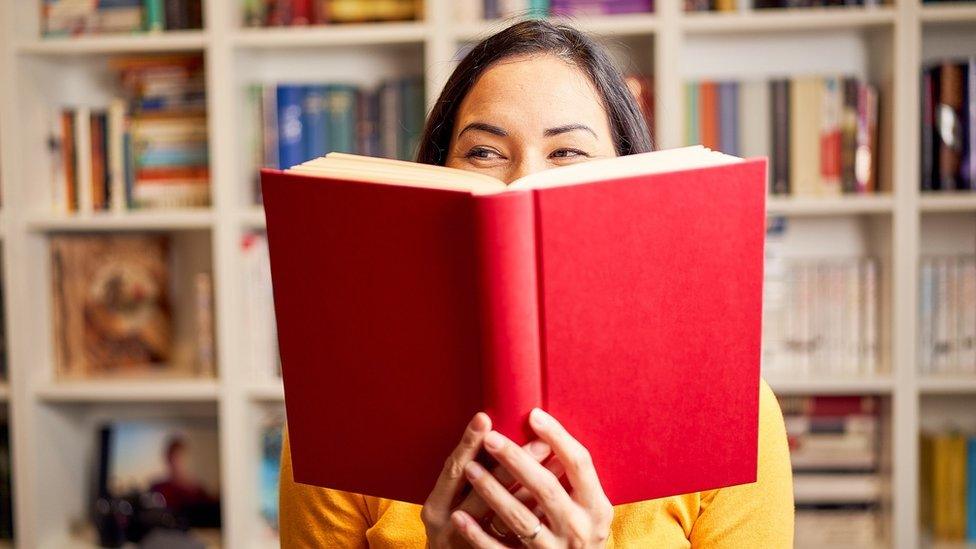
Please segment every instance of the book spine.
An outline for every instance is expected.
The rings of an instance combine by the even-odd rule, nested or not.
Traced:
[[[92,154],[91,131],[91,116],[90,109],[81,106],[75,112],[75,152],[76,168],[75,173],[78,183],[78,210],[83,213],[91,213],[93,209]]]
[[[109,207],[112,211],[119,212],[125,210],[125,177],[124,140],[126,109],[125,101],[121,99],[114,99],[111,104],[108,111],[108,137],[109,141],[108,152],[108,160],[110,195],[111,199]]]
[[[304,86],[298,85],[278,85],[277,90],[277,101],[278,161],[281,168],[286,169],[304,162],[304,140],[302,124],[302,101],[304,94]]]
[[[144,30],[151,31],[161,31],[165,30],[164,19],[165,21],[163,0],[145,0],[144,9]]]
[[[932,69],[923,69],[921,94],[922,102],[922,118],[920,130],[921,140],[920,162],[921,174],[921,191],[933,190],[934,162],[934,137],[935,119],[933,90]]]
[[[534,196],[530,191],[473,197],[475,213],[475,243],[481,263],[478,267],[478,282],[481,288],[480,296],[482,365],[486,410],[492,420],[494,428],[521,444],[533,438],[526,419],[532,408],[544,405],[537,270],[535,240],[525,236],[534,234]]]

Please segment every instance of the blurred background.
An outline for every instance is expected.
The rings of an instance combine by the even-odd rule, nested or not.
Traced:
[[[785,413],[795,475],[797,547],[976,547],[976,112],[976,1],[898,0],[8,0],[0,2],[0,359],[0,544],[22,547],[117,547],[136,540],[148,547],[276,547],[277,473],[284,411],[257,168],[290,166],[333,150],[410,159],[427,111],[458,58],[478,40],[519,17],[550,17],[574,22],[611,48],[650,122],[658,149],[697,143],[732,154],[770,158],[763,370]]]

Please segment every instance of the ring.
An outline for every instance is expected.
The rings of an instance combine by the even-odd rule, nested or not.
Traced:
[[[517,533],[516,534],[520,541],[524,543],[527,541],[531,541],[535,539],[542,530],[543,526],[541,520],[534,529],[531,534],[523,536]]]

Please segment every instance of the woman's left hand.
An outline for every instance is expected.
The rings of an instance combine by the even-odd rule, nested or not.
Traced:
[[[541,520],[536,513],[517,498],[489,472],[473,460],[465,466],[466,476],[473,487],[508,529],[516,534],[524,545],[534,548],[602,548],[608,539],[613,509],[601,486],[588,451],[553,417],[537,408],[530,413],[530,425],[540,438],[549,444],[565,473],[570,485],[569,491],[563,487],[557,476],[519,446],[496,431],[492,431],[485,436],[484,445],[487,450],[535,500],[545,519]],[[499,540],[491,536],[469,514],[459,510],[450,515],[457,529],[474,547],[495,549],[505,547]]]

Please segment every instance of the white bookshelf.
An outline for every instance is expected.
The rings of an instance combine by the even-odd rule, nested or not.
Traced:
[[[258,419],[263,411],[282,407],[281,382],[257,376],[249,365],[243,317],[240,236],[264,227],[263,210],[252,205],[244,128],[244,85],[254,82],[343,79],[366,84],[405,72],[423,73],[429,107],[454,64],[457,49],[504,26],[504,22],[455,23],[450,0],[426,0],[424,21],[308,28],[242,29],[239,0],[206,0],[206,30],[130,36],[48,40],[40,39],[37,0],[0,3],[0,82],[0,134],[3,204],[0,222],[11,368],[9,384],[0,388],[0,403],[8,403],[12,439],[17,546],[27,548],[85,544],[70,536],[69,525],[81,515],[88,470],[83,466],[94,446],[94,423],[102,417],[138,417],[149,414],[202,415],[218,422],[224,524],[219,536],[223,547],[267,547],[275,543],[260,531],[257,499]],[[681,13],[678,0],[661,0],[656,13],[579,19],[577,25],[600,36],[629,67],[655,74],[657,146],[667,148],[683,145],[684,81],[697,78],[759,78],[821,72],[852,74],[888,83],[890,150],[880,174],[882,194],[832,198],[770,198],[768,213],[787,217],[798,233],[794,245],[799,251],[835,249],[878,257],[882,263],[883,371],[871,378],[769,379],[777,394],[876,394],[884,398],[886,480],[892,492],[884,514],[889,546],[912,549],[926,543],[917,525],[918,429],[955,415],[976,423],[976,379],[923,378],[916,371],[918,258],[925,253],[973,253],[976,249],[976,195],[922,195],[919,191],[919,69],[924,61],[944,55],[976,54],[976,4],[924,6],[913,0],[878,7],[747,13]],[[208,381],[96,381],[69,383],[53,381],[47,241],[51,234],[72,231],[128,231],[161,230],[180,235],[179,254],[214,274],[218,377]],[[104,101],[107,58],[118,53],[200,51],[206,58],[213,207],[199,211],[168,211],[70,217],[50,212],[43,116],[62,103]],[[64,494],[73,485],[78,494]]]

